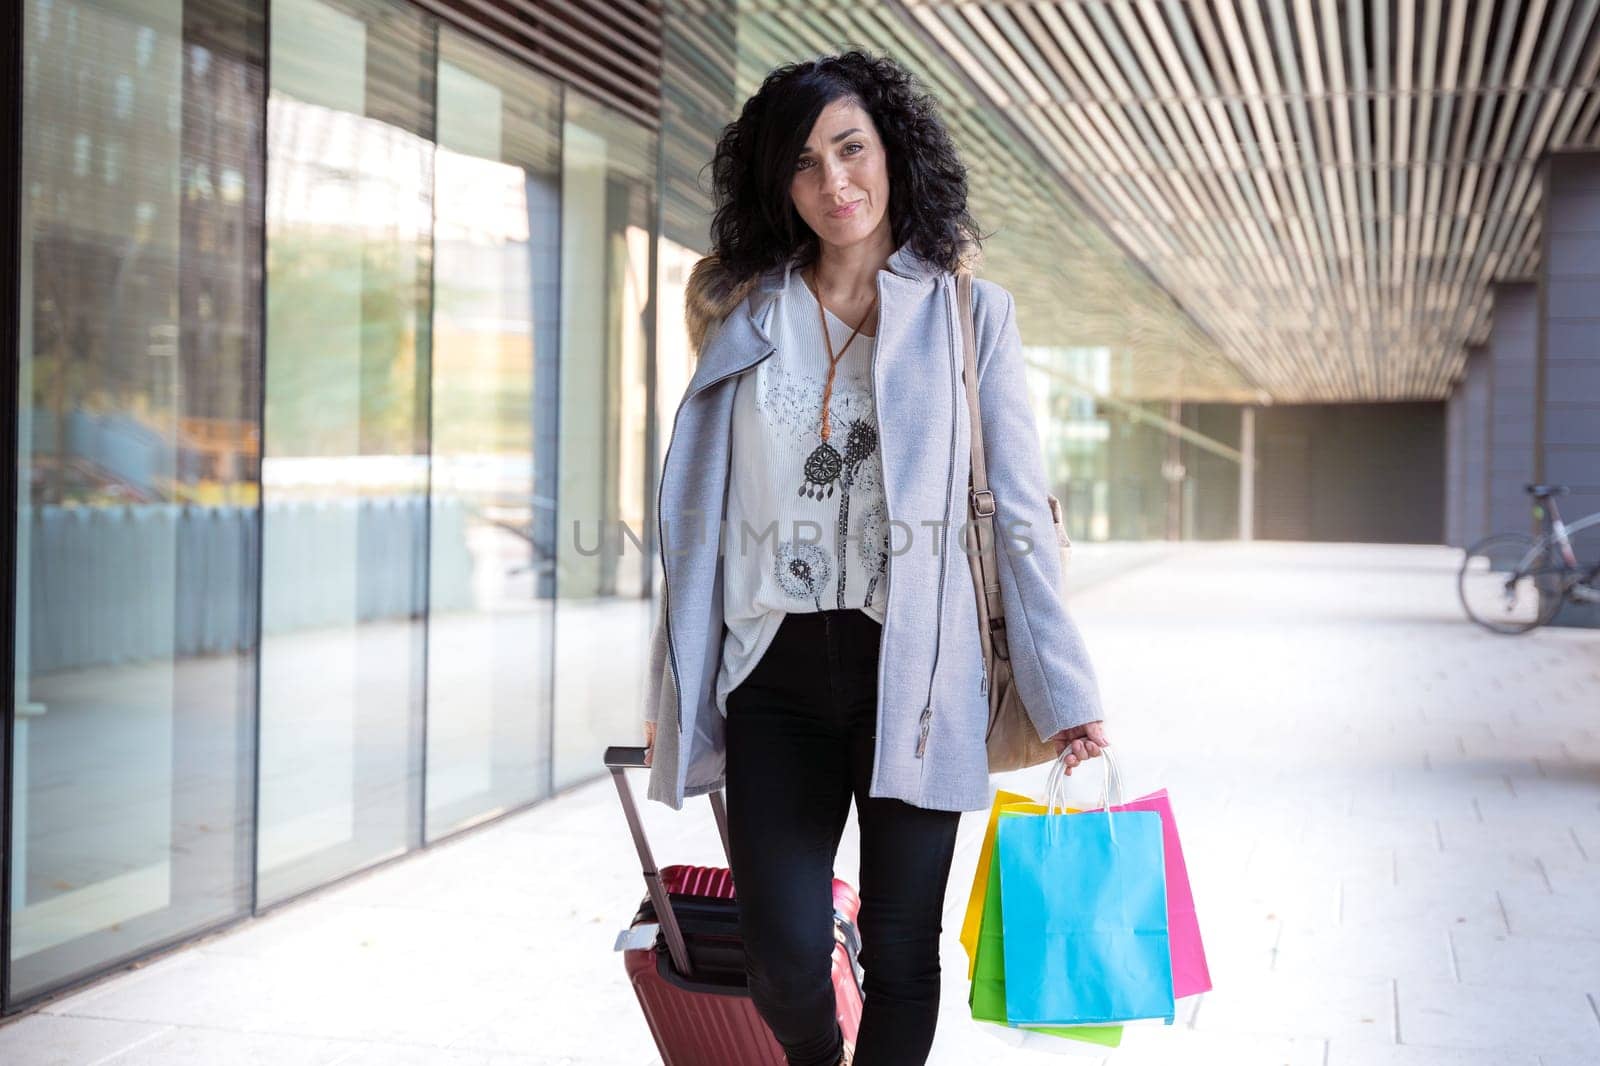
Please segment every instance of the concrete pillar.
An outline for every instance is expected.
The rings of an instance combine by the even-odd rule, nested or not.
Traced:
[[[1489,534],[1488,490],[1489,357],[1481,345],[1467,348],[1465,375],[1458,386],[1460,429],[1459,489],[1457,495],[1457,529],[1464,547]]]
[[[1570,485],[1572,492],[1558,502],[1564,516],[1574,518],[1600,511],[1600,152],[1549,155],[1546,160],[1543,239],[1539,285],[1538,396],[1536,472],[1541,480]]]
[[[1256,460],[1255,429],[1255,408],[1243,405],[1240,409],[1241,426],[1240,431],[1240,451],[1242,456],[1239,469],[1238,518],[1239,539],[1245,541],[1253,540],[1255,513],[1254,491]]]
[[[1568,485],[1572,491],[1556,503],[1569,522],[1600,511],[1600,152],[1555,153],[1545,158],[1542,242],[1538,288],[1538,339],[1536,377],[1535,462],[1537,480]],[[1556,617],[1555,624],[1600,626],[1600,605],[1568,606]],[[1593,529],[1579,534],[1580,556],[1594,548]]]
[[[1445,538],[1445,544],[1455,547],[1464,547],[1462,498],[1464,483],[1463,433],[1464,429],[1464,398],[1463,379],[1458,379],[1453,385],[1446,404]]]
[[[1536,524],[1525,485],[1535,479],[1535,424],[1537,411],[1538,287],[1533,281],[1495,284],[1492,327],[1486,348],[1488,355],[1488,525],[1493,532],[1524,531],[1535,532]]]

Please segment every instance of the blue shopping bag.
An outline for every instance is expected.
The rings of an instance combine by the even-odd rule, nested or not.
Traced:
[[[1106,752],[1107,800],[1098,810],[1055,814],[1054,777],[1045,815],[1030,815],[1002,811],[997,828],[996,856],[1000,871],[1007,1017],[1012,1024],[1028,1026],[1103,1025],[1158,1018],[1171,1025],[1175,1015],[1168,920],[1162,820],[1154,811],[1111,811],[1109,777],[1115,770]]]

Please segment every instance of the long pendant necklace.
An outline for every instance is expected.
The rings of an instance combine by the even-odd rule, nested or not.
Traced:
[[[829,365],[822,402],[821,442],[806,459],[804,466],[805,479],[797,494],[818,499],[830,496],[843,467],[843,458],[829,441],[831,430],[829,405],[836,367],[875,309],[877,297],[875,292],[866,312],[843,347],[835,355],[819,289],[815,293],[822,333],[829,357]]]

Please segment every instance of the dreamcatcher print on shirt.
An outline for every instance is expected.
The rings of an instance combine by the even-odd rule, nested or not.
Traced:
[[[822,411],[818,433],[820,441],[804,461],[804,479],[797,493],[819,500],[832,495],[835,482],[841,486],[836,534],[838,573],[836,607],[844,609],[848,570],[849,516],[850,490],[865,460],[877,452],[878,436],[876,426],[867,418],[852,419],[846,426],[842,454],[832,442],[833,422],[830,402],[839,365],[878,306],[876,292],[867,309],[842,346],[835,351],[820,292],[806,283],[817,309],[820,329],[826,349],[828,368],[821,400]]]
[[[846,607],[851,542],[855,540],[867,585],[865,603],[869,603],[888,560],[884,543],[881,465],[877,462],[879,437],[876,421],[866,416],[866,406],[860,393],[834,396],[836,417],[839,407],[860,407],[862,414],[850,418],[837,463],[814,483],[808,476],[819,471],[809,458],[805,467],[813,498],[823,505],[836,500],[835,530],[837,553],[829,553],[822,545],[791,539],[779,544],[774,566],[781,587],[791,596],[812,600],[820,611],[820,597],[836,570],[835,606]],[[857,530],[851,530],[851,492],[874,502],[856,517]]]
[[[835,605],[844,609],[850,569],[847,562],[851,538],[851,503],[853,489],[873,496],[873,490],[881,490],[881,467],[878,461],[879,437],[877,421],[871,417],[870,393],[854,380],[849,387],[836,391],[829,406],[831,425],[844,429],[841,448],[832,443],[840,439],[838,432],[830,434],[833,440],[823,440],[815,427],[822,407],[814,382],[806,382],[811,401],[800,406],[801,417],[811,413],[809,438],[817,443],[804,460],[797,495],[826,504],[836,500],[835,528],[837,551],[835,558],[837,574]],[[878,548],[861,548],[869,586],[867,601],[881,569]],[[796,595],[813,595],[808,584],[807,591]],[[864,535],[858,531],[853,537],[858,540]],[[826,581],[817,584],[818,594]]]
[[[757,371],[762,383],[757,402],[765,410],[770,427],[784,430],[803,451],[797,495],[821,506],[833,505],[834,546],[796,539],[779,542],[773,559],[774,575],[786,595],[811,601],[818,611],[830,580],[837,574],[834,603],[844,609],[851,568],[847,557],[852,550],[860,555],[869,604],[886,562],[881,546],[864,524],[868,516],[852,514],[852,501],[869,500],[868,513],[882,509],[878,499],[882,489],[878,426],[872,401],[870,354],[863,370],[841,364],[846,351],[861,355],[860,341],[873,342],[875,338],[861,334],[854,345],[833,353],[836,375],[832,385],[825,385],[812,376],[785,370],[776,360],[763,363]],[[852,518],[861,529],[852,533]]]

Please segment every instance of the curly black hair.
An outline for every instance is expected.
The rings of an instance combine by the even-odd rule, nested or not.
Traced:
[[[796,161],[820,113],[838,98],[851,98],[869,114],[885,146],[890,174],[890,220],[894,243],[953,273],[982,246],[977,226],[968,209],[967,173],[933,99],[911,73],[890,57],[852,50],[774,68],[744,105],[738,119],[723,128],[712,161],[715,210],[710,229],[712,253],[732,276],[745,279],[794,258],[802,265],[813,262],[820,251],[819,240],[794,207],[789,191]]]

